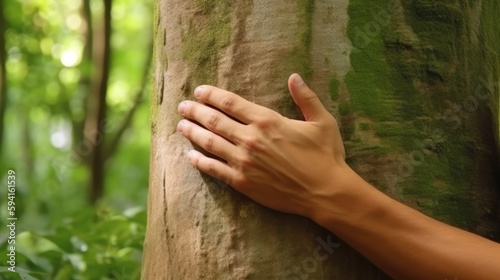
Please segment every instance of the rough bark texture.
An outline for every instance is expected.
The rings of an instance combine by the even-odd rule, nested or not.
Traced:
[[[347,245],[307,219],[275,212],[255,204],[222,183],[201,174],[189,166],[184,154],[193,146],[176,133],[178,102],[193,98],[193,89],[200,84],[212,84],[231,90],[256,103],[264,105],[292,118],[301,118],[288,93],[286,82],[291,72],[301,73],[331,111],[340,121],[350,163],[361,175],[390,195],[436,218],[491,238],[499,238],[498,220],[498,89],[500,41],[494,16],[500,12],[500,7],[496,0],[466,1],[384,0],[246,1],[156,0],[155,37],[155,89],[152,100],[152,145],[148,215],[148,229],[144,248],[143,279],[384,279],[388,278]],[[333,250],[317,252],[329,240],[338,243]]]

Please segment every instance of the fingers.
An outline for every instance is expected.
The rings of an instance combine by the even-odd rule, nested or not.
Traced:
[[[233,178],[232,174],[234,171],[226,164],[214,159],[205,156],[199,152],[194,150],[190,150],[188,154],[188,158],[192,166],[201,171],[209,175],[217,178],[225,182],[230,185],[232,185]]]
[[[249,124],[259,119],[262,114],[267,113],[269,109],[255,104],[231,92],[210,86],[200,86],[195,91],[195,96],[198,100],[211,105],[242,122],[245,124]]]
[[[178,130],[182,135],[202,148],[208,152],[221,158],[229,162],[233,162],[233,157],[235,153],[236,147],[225,139],[195,124],[186,120],[182,120],[178,125]]]
[[[231,119],[222,113],[218,111],[199,103],[195,102],[184,101],[179,104],[178,110],[181,115],[187,118],[195,121],[201,124],[206,128],[211,131],[235,143],[235,142],[240,141],[234,132],[243,129],[243,125]]]
[[[295,102],[301,110],[307,122],[308,121],[317,121],[323,116],[328,113],[321,102],[317,96],[304,82],[301,77],[297,74],[292,74],[289,79],[288,83],[290,92]]]

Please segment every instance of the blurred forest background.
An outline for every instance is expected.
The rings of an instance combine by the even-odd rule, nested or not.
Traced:
[[[1,221],[7,221],[7,171],[11,169],[16,172],[16,214],[17,220],[16,259],[16,274],[7,271],[7,232],[2,228],[0,238],[0,279],[139,279],[142,254],[142,245],[145,232],[150,138],[149,109],[150,74],[152,46],[152,0],[1,0],[0,5],[0,133]]]

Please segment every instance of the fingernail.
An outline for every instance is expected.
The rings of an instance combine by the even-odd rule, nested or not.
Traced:
[[[204,88],[204,86],[200,86],[196,88],[194,92],[195,97],[198,97],[196,98],[200,97],[203,92]]]
[[[301,86],[304,82],[300,75],[298,74],[296,74],[294,78],[294,82],[296,86]]]
[[[187,158],[191,161],[192,161],[195,155],[195,152],[192,150],[190,150],[187,154]]]
[[[187,102],[181,102],[179,105],[178,110],[180,114],[184,114],[186,110],[187,106]]]
[[[183,120],[179,122],[177,128],[178,131],[182,133],[185,129],[187,124],[185,120]]]

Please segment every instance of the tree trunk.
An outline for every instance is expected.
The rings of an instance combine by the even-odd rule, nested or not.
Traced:
[[[93,204],[102,196],[104,189],[105,160],[104,156],[106,152],[103,146],[106,129],[106,110],[107,112],[106,99],[111,59],[111,34],[112,30],[111,26],[112,4],[112,0],[103,0],[104,8],[104,12],[102,26],[96,33],[93,49],[93,62],[95,66],[91,89],[88,98],[88,104],[86,117],[84,125],[84,133],[86,148],[89,150],[85,162],[90,172],[90,178],[88,184],[88,191],[89,201]]]
[[[152,99],[152,144],[147,234],[144,248],[143,279],[383,279],[387,277],[346,244],[305,218],[279,213],[256,204],[225,185],[191,168],[185,157],[192,145],[175,132],[181,118],[177,113],[177,106],[183,99],[193,99],[193,89],[200,84],[212,84],[235,92],[247,99],[275,110],[290,118],[302,118],[287,91],[287,77],[294,72],[300,73],[340,122],[349,163],[360,175],[391,196],[440,220],[497,240],[499,236],[498,177],[498,100],[499,56],[495,51],[500,49],[499,26],[496,16],[500,11],[500,5],[497,0],[436,2],[431,0],[376,0],[256,1],[156,0],[155,29],[155,89]]]

